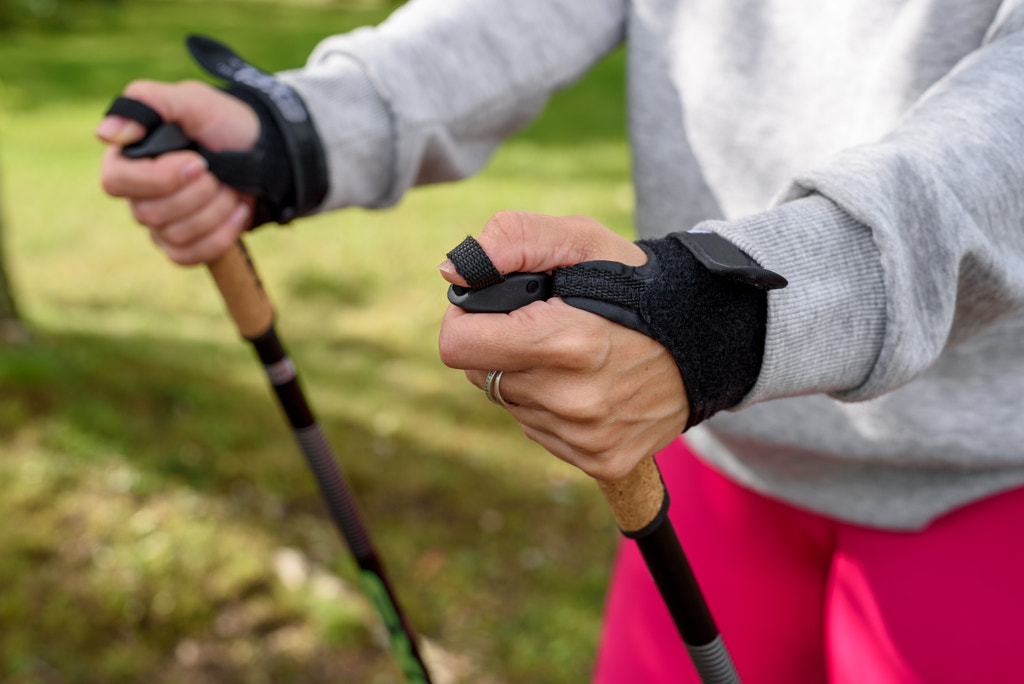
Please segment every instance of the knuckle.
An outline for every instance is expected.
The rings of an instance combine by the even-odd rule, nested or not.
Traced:
[[[620,459],[616,459],[610,458],[595,465],[589,474],[596,479],[607,482],[613,482],[625,478],[631,471],[629,465]]]
[[[150,234],[152,242],[164,252],[170,261],[181,266],[189,266],[195,263],[192,259],[188,251],[174,246],[170,244],[157,232],[151,229]]]
[[[607,420],[611,414],[611,404],[603,394],[598,392],[588,383],[563,383],[560,389],[552,394],[551,401],[552,411],[571,424],[586,426],[582,431],[576,434],[574,438],[589,444],[591,440],[600,438],[601,423]]]
[[[567,254],[571,255],[572,261],[577,262],[592,259],[597,251],[599,237],[607,229],[591,217],[580,215],[573,215],[562,218],[568,229],[561,232],[561,248]]]
[[[122,191],[118,177],[113,171],[108,164],[104,164],[101,170],[100,179],[100,183],[102,188],[105,193],[113,197],[120,197]]]
[[[168,252],[168,255],[173,262],[180,266],[194,266],[205,262],[201,257],[201,256],[187,250],[182,250],[180,251]]]
[[[631,461],[626,453],[614,445],[614,438],[607,434],[603,433],[589,438],[573,441],[570,445],[577,455],[576,461],[581,469],[593,478],[606,481],[613,481],[621,479],[630,473]]]
[[[176,248],[185,248],[195,241],[188,225],[179,223],[167,228],[160,229],[160,228],[155,229],[160,231],[163,242],[169,246]]]
[[[576,436],[570,443],[574,449],[592,460],[600,456],[604,450],[603,436],[597,430],[587,430]]]
[[[583,330],[573,329],[562,332],[549,348],[553,362],[557,365],[567,369],[579,371],[589,370],[599,363],[603,356],[603,346],[599,338]]]
[[[207,241],[202,260],[203,262],[210,261],[219,257],[225,253],[238,238],[234,231],[226,228],[223,228],[214,232]]]
[[[497,212],[487,221],[481,234],[495,238],[498,243],[516,244],[521,241],[525,231],[525,220],[524,213],[516,210],[502,210]]]
[[[187,251],[179,250],[166,246],[165,245],[164,250],[170,260],[174,263],[180,266],[192,266],[200,262],[193,254]]]
[[[458,361],[459,355],[457,352],[457,345],[454,341],[450,332],[443,326],[439,335],[438,347],[440,360],[446,366],[450,368],[458,368]]]
[[[158,84],[154,81],[149,79],[135,79],[128,83],[124,90],[126,96],[138,99],[143,98],[150,94]]]
[[[162,228],[166,226],[167,222],[166,210],[159,203],[153,202],[130,202],[133,217],[141,224],[151,228]]]

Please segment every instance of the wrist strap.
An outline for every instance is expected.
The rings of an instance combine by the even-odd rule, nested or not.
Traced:
[[[291,177],[292,191],[275,200],[278,206],[270,207],[276,221],[286,223],[296,217],[311,214],[322,201],[328,190],[328,171],[321,143],[305,105],[298,93],[271,75],[246,62],[225,45],[204,36],[190,36],[186,41],[189,51],[198,64],[210,74],[227,82],[227,92],[241,99],[251,106],[260,118],[262,130],[266,132],[260,139],[265,146],[263,163],[264,169],[260,175],[265,188],[271,181],[271,177],[282,170],[274,162],[286,161]],[[272,158],[279,155],[285,156],[284,160]]]

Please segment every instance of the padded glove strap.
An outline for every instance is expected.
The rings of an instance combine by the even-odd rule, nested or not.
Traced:
[[[328,187],[327,165],[319,137],[301,97],[290,87],[245,61],[223,44],[202,36],[190,36],[187,40],[187,47],[194,58],[206,71],[228,83],[227,92],[248,103],[261,119],[261,139],[247,160],[250,167],[260,170],[257,177],[244,178],[247,183],[256,180],[261,186],[262,193],[257,193],[265,207],[257,206],[257,215],[262,208],[268,220],[287,223],[296,217],[311,214],[325,197]]]
[[[228,48],[208,38],[193,36],[186,41],[190,52],[203,68],[229,83],[226,92],[242,100],[252,108],[260,120],[260,136],[252,150],[214,152],[188,139],[176,124],[163,122],[160,114],[141,102],[121,97],[114,101],[107,113],[120,115],[138,122],[146,128],[147,134],[143,140],[124,148],[124,155],[134,158],[157,156],[170,151],[189,149],[196,151],[205,158],[212,173],[229,186],[257,198],[252,228],[270,221],[285,224],[297,217],[312,213],[322,201],[328,189],[327,166],[320,140],[301,98],[291,88],[242,60]]]
[[[715,234],[674,233],[662,239],[637,242],[648,254],[648,263],[638,267],[603,261],[587,262],[554,270],[553,294],[572,306],[590,311],[652,337],[671,353],[681,374],[691,408],[686,429],[741,401],[757,380],[763,355],[767,313],[767,290],[786,286],[786,279],[763,268],[722,237]]]

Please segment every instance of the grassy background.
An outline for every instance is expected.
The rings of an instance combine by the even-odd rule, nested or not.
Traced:
[[[300,65],[319,37],[386,17],[388,3],[208,1],[51,2],[24,3],[50,14],[0,37],[0,185],[9,259],[17,296],[33,333],[32,344],[0,347],[0,681],[18,684],[78,682],[397,682],[397,673],[381,642],[377,617],[352,586],[353,564],[326,518],[312,482],[248,347],[239,341],[204,270],[173,268],[131,221],[126,206],[101,194],[97,180],[101,148],[91,134],[109,100],[133,77],[197,78],[181,43],[187,32],[212,34],[269,71]],[[607,574],[616,538],[613,522],[592,482],[524,438],[513,420],[437,360],[435,345],[446,289],[435,269],[446,251],[504,207],[558,214],[587,213],[629,236],[632,210],[621,96],[623,61],[618,53],[600,64],[585,81],[558,97],[541,120],[506,145],[481,175],[464,183],[415,190],[398,208],[380,212],[352,210],[307,219],[288,229],[264,228],[248,240],[279,314],[279,326],[412,622],[426,639],[440,682],[584,682],[593,659]]]

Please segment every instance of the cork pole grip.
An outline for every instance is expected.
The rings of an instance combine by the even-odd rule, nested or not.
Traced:
[[[661,510],[665,495],[664,485],[653,457],[648,457],[642,461],[624,478],[614,481],[598,481],[599,486],[608,503],[619,526],[623,532],[628,533],[640,530],[654,520]]]
[[[234,321],[241,335],[247,339],[255,339],[268,330],[273,323],[274,315],[273,309],[244,247],[243,243],[239,240],[223,255],[216,260],[209,263],[208,267]]]

